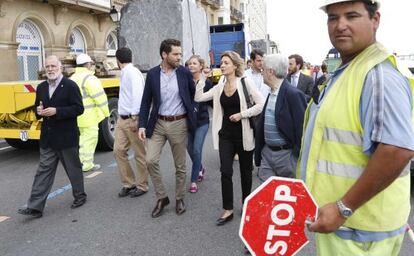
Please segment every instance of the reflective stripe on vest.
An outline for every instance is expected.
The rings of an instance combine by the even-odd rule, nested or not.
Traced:
[[[317,171],[328,174],[338,176],[354,179],[358,179],[362,174],[365,169],[366,168],[362,167],[351,165],[337,163],[325,160],[318,160],[317,165]],[[403,177],[409,174],[410,172],[410,164],[406,165],[403,170],[400,174],[399,177]]]
[[[103,107],[107,105],[108,103],[108,101],[106,101],[102,103],[97,105],[96,104],[92,104],[84,105],[84,109],[88,109],[96,107]]]
[[[332,128],[325,128],[323,136],[323,139],[338,142],[340,143],[353,145],[358,146],[362,146],[362,137],[357,133],[350,131]]]
[[[81,86],[82,93],[83,95],[83,99],[88,98],[89,98],[88,94],[85,88],[85,84],[88,78],[92,76],[93,75],[86,75],[83,80]]]

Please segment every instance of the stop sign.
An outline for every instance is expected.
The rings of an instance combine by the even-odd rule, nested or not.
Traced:
[[[239,234],[241,238],[249,250],[253,255],[293,255],[309,242],[304,232],[306,218],[316,219],[317,215],[317,206],[315,201],[302,180],[277,177],[271,177],[248,196],[245,201],[240,227]]]

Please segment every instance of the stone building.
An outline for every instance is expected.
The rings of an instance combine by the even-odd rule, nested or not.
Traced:
[[[120,1],[98,0],[0,0],[0,67],[0,81],[27,80],[37,80],[37,72],[42,68],[45,56],[53,54],[62,58],[71,55],[76,55],[80,53],[86,53],[96,58],[105,58],[114,54],[117,47],[117,43],[114,23],[110,18],[109,14],[112,3],[119,9],[127,0]]]

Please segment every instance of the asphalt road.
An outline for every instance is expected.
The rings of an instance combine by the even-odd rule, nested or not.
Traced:
[[[173,162],[168,143],[164,149],[161,162],[161,168],[164,173],[164,180],[172,203],[166,209],[164,215],[154,220],[150,215],[155,203],[155,196],[151,185],[148,193],[138,198],[118,198],[117,194],[121,187],[115,162],[111,152],[97,152],[95,161],[103,166],[101,172],[85,174],[85,183],[88,200],[85,205],[77,209],[70,209],[73,198],[67,186],[69,182],[62,167],[59,166],[52,192],[52,198],[48,200],[43,217],[39,219],[30,219],[16,213],[17,209],[25,205],[28,197],[40,154],[36,151],[21,151],[9,147],[0,140],[0,256],[67,255],[141,255],[245,255],[242,243],[238,236],[241,213],[240,186],[238,171],[238,162],[235,163],[234,189],[235,193],[235,219],[225,226],[216,227],[214,223],[221,213],[221,195],[218,153],[212,149],[210,133],[206,140],[204,156],[206,169],[206,178],[201,185],[198,193],[194,194],[186,193],[187,212],[180,216],[175,215],[174,188],[174,173]],[[310,242],[298,255],[315,255],[315,247],[312,234],[309,234]],[[409,256],[414,250],[414,245],[406,238],[400,255]],[[410,214],[410,225],[414,227],[413,213]],[[254,187],[258,186],[258,179],[254,176]],[[190,159],[186,169],[190,170]],[[190,172],[187,177],[189,186]]]

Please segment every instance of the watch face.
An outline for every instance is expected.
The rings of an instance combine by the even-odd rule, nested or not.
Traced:
[[[350,217],[352,215],[352,211],[351,211],[347,209],[344,209],[346,210],[342,210],[344,211],[342,212],[345,217]]]

